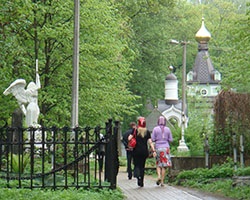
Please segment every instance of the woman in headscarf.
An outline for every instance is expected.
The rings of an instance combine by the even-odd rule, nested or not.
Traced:
[[[164,181],[166,173],[166,168],[172,166],[170,154],[170,144],[173,140],[171,131],[166,125],[166,121],[165,117],[161,116],[158,119],[158,125],[153,129],[152,136],[152,140],[155,144],[156,154],[156,167],[158,178],[156,182],[157,186],[158,185],[164,186]]]
[[[134,177],[136,177],[138,186],[143,187],[144,185],[144,176],[145,164],[146,160],[148,157],[149,153],[148,148],[148,144],[150,145],[153,151],[155,151],[154,146],[151,139],[151,135],[149,131],[147,130],[146,125],[146,121],[144,117],[139,117],[138,122],[136,133],[136,147],[134,148],[132,153],[134,162]],[[131,140],[134,131],[131,131],[133,132],[129,135],[128,140]]]

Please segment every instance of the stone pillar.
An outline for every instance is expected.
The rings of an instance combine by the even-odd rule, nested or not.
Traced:
[[[23,113],[20,108],[18,108],[13,112],[12,117],[12,128],[14,128],[14,131],[9,133],[10,134],[12,134],[8,136],[11,137],[11,141],[18,144],[13,145],[12,148],[12,152],[15,154],[20,154],[23,150],[23,135],[22,131],[23,123]]]

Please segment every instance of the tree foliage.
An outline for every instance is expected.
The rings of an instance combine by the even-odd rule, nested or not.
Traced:
[[[41,124],[69,125],[71,111],[72,79],[73,27],[73,1],[17,1],[13,2],[2,0],[2,4],[7,5],[1,8],[1,42],[5,51],[1,52],[2,60],[0,64],[3,72],[3,81],[1,85],[2,91],[13,81],[18,78],[24,78],[28,82],[34,79],[35,73],[35,59],[39,59],[39,72],[41,79],[42,87],[39,93],[39,104],[41,112],[40,119]],[[88,0],[83,3],[81,7],[80,60],[80,82],[79,117],[81,125],[86,124],[99,123],[104,121],[111,117],[117,118],[125,113],[133,113],[135,106],[133,102],[136,97],[128,90],[126,86],[131,75],[130,62],[133,58],[134,54],[127,44],[129,39],[126,35],[129,28],[124,27],[124,21],[118,12],[112,4],[106,1]],[[3,105],[9,105],[1,108],[3,114],[2,119],[7,120],[17,103],[9,96],[1,98]]]
[[[157,99],[164,99],[164,81],[167,74],[169,65],[175,65],[177,78],[181,81],[182,61],[182,49],[181,45],[174,46],[169,43],[170,39],[191,42],[187,47],[187,71],[192,69],[197,50],[197,43],[195,39],[195,33],[200,29],[201,19],[204,15],[207,29],[211,32],[212,37],[209,43],[209,51],[215,68],[223,74],[222,84],[223,88],[234,88],[240,91],[249,91],[249,24],[249,7],[244,6],[244,0],[227,1],[223,0],[203,1],[169,0],[152,0],[148,1],[120,0],[103,1],[99,0],[87,0],[80,3],[80,64],[79,125],[100,123],[111,117],[125,122],[139,115],[147,115],[150,105],[157,106]],[[1,71],[1,91],[5,90],[8,85],[17,78],[23,78],[28,82],[35,79],[35,59],[39,59],[39,73],[41,77],[42,87],[39,93],[39,106],[41,110],[40,123],[48,125],[52,124],[69,125],[71,113],[73,38],[74,2],[68,0],[64,1],[46,0],[41,1],[35,0],[15,1],[1,0],[2,5],[0,15],[0,40],[2,49],[0,65]],[[2,120],[10,120],[11,113],[18,106],[12,96],[2,96],[0,110]]]
[[[83,36],[81,44],[80,73],[81,74],[80,81],[81,100],[80,107],[80,115],[82,123],[86,121],[90,124],[95,123],[99,117],[99,122],[103,122],[106,119],[112,117],[121,121],[123,114],[132,114],[136,106],[134,103],[136,96],[129,91],[127,87],[128,82],[132,75],[133,71],[130,67],[132,61],[134,57],[134,52],[128,46],[129,39],[126,34],[129,34],[129,29],[120,14],[115,8],[114,6],[104,1],[93,0],[91,3],[83,5],[81,17],[81,32]]]
[[[41,124],[55,118],[51,116],[69,116],[69,107],[70,81],[71,73],[70,73],[72,41],[72,13],[71,9],[73,5],[72,3],[53,1],[16,1],[14,2],[6,1],[6,7],[3,7],[2,17],[5,22],[1,28],[4,32],[4,36],[2,41],[4,48],[8,49],[8,53],[3,52],[3,56],[5,63],[1,61],[1,67],[3,67],[6,76],[1,87],[5,88],[13,81],[18,78],[24,78],[27,82],[35,80],[35,60],[39,59],[39,73],[41,78],[42,88],[39,92],[39,104],[41,112],[40,119]],[[6,107],[10,115],[13,108],[18,106],[14,99],[8,100],[13,97],[8,96],[3,99],[4,102],[8,101],[13,107]],[[10,116],[6,115],[3,117],[7,118]]]
[[[249,78],[250,76],[249,68],[250,64],[249,55],[250,57],[250,49],[249,45],[250,37],[249,39],[250,31],[250,22],[249,17],[250,19],[249,4],[248,6],[247,15],[242,15],[233,21],[232,29],[230,31],[231,39],[227,41],[227,45],[229,49],[225,53],[221,58],[225,61],[223,66],[224,70],[223,71],[224,75],[223,84],[224,88],[227,89],[233,88],[240,92],[250,92]]]

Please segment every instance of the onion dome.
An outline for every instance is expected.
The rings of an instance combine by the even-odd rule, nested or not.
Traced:
[[[174,67],[172,66],[170,66],[168,67],[171,73],[167,75],[165,80],[177,80],[177,77],[174,75],[173,70],[174,72]]]
[[[173,73],[169,73],[171,74],[167,75],[165,80],[177,80],[177,78]]]
[[[206,43],[210,40],[211,36],[210,32],[206,29],[204,22],[204,18],[202,18],[202,23],[201,27],[197,33],[196,32],[195,38],[197,42],[202,43]]]

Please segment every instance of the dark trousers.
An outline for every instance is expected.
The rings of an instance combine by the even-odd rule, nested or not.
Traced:
[[[142,184],[143,183],[144,177],[145,168],[146,158],[137,156],[133,158],[134,160],[134,177],[138,178],[142,180]]]
[[[126,150],[127,165],[127,169],[128,177],[130,180],[132,177],[132,151]]]

